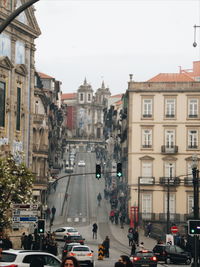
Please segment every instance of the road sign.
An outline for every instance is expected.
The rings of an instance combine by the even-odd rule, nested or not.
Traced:
[[[176,234],[178,231],[178,227],[176,226],[172,226],[171,228],[171,232],[174,234]]]

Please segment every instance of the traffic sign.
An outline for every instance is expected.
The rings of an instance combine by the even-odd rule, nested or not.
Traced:
[[[176,234],[178,231],[178,227],[176,226],[172,226],[171,228],[171,232],[174,234]]]

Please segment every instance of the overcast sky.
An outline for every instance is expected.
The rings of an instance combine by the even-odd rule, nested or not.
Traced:
[[[159,0],[155,1],[151,0],[120,0],[92,0],[88,1],[84,0],[41,0],[34,5],[36,9],[36,18],[42,33],[36,41],[36,69],[53,77],[62,82],[62,90],[64,93],[71,92],[75,92],[83,82],[85,77],[95,90],[101,86],[102,80],[105,80],[105,85],[109,87],[112,94],[124,93],[127,88],[127,83],[129,79],[129,74],[133,73],[133,80],[138,81],[145,81],[160,73],[178,72],[180,66],[186,69],[192,68],[192,62],[200,59],[200,28],[197,28],[197,41],[198,45],[195,49],[192,44],[194,40],[194,25],[200,25],[200,0]]]

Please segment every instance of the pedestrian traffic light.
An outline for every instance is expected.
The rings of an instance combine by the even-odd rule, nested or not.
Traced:
[[[117,177],[120,177],[118,178],[122,177],[122,163],[117,163]]]
[[[101,178],[101,165],[100,164],[96,164],[96,178],[99,179]]]
[[[188,220],[188,234],[191,235],[200,235],[200,220]]]
[[[43,219],[39,219],[38,221],[37,232],[40,234],[44,234],[45,230],[45,220]]]

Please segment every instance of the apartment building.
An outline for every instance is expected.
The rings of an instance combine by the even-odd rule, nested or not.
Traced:
[[[172,74],[160,74],[146,82],[135,82],[131,80],[128,85],[128,180],[130,195],[129,208],[134,207],[138,207],[140,219],[154,221],[165,222],[169,203],[170,221],[175,223],[184,222],[189,214],[193,213],[193,189],[192,174],[193,154],[197,156],[199,163],[200,157],[200,126],[199,122],[200,116],[200,82],[197,82],[191,77],[185,73],[174,73]]]

